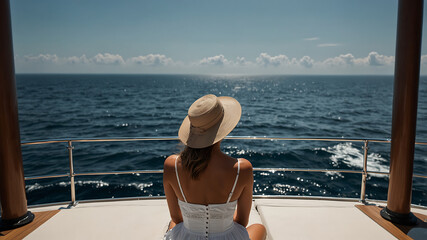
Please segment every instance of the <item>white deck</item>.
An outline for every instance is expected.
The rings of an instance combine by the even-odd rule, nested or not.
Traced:
[[[29,209],[34,212],[48,211],[61,208],[61,211],[25,238],[29,240],[38,240],[61,239],[66,240],[79,239],[161,239],[166,229],[170,218],[165,200],[132,200],[126,201],[91,203],[82,203],[70,209],[66,209],[67,206],[60,206]],[[259,199],[254,201],[254,205],[251,215],[249,224],[262,222],[268,228],[268,239],[349,239],[395,239],[394,237],[354,206],[357,202],[350,202],[323,200],[279,199]],[[414,212],[427,214],[427,210],[421,209],[413,209]]]

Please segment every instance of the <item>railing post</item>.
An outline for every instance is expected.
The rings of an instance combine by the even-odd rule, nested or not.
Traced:
[[[367,166],[368,148],[368,140],[365,140],[363,150],[364,148],[363,165],[363,169],[361,186],[360,201],[363,203],[365,203],[366,189],[367,171]]]
[[[70,175],[69,173],[70,179],[71,198],[71,204],[74,205],[75,205],[76,200],[75,197],[75,185],[74,176],[75,178],[73,163],[73,152],[74,146],[72,146],[72,142],[70,139],[68,142],[67,150],[68,148],[69,158],[69,163]]]

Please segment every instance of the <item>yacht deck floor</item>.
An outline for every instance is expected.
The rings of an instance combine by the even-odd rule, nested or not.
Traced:
[[[160,200],[142,200],[114,201],[90,203],[82,203],[69,209],[67,205],[35,208],[30,209],[36,216],[42,214],[49,215],[50,219],[43,223],[31,232],[27,231],[25,239],[32,240],[38,240],[61,239],[65,240],[78,239],[161,239],[166,230],[170,218],[165,199]],[[397,239],[392,234],[379,225],[354,205],[361,205],[356,202],[342,201],[297,199],[256,199],[254,202],[249,224],[262,223],[268,228],[268,240],[292,239]],[[415,228],[407,232],[408,236],[420,234],[426,233],[425,224],[423,228]],[[426,209],[412,208],[413,212],[425,217],[427,213]],[[7,239],[10,232],[2,232],[3,237],[0,233],[0,239]],[[421,219],[424,223],[427,219]]]

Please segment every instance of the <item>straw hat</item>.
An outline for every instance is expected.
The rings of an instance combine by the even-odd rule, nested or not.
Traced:
[[[180,140],[186,145],[192,148],[204,148],[213,145],[227,136],[235,127],[239,121],[241,116],[241,107],[239,102],[235,99],[231,97],[217,97],[214,95],[210,94],[202,97],[195,101],[190,107],[188,111],[188,115],[182,122],[178,135]]]

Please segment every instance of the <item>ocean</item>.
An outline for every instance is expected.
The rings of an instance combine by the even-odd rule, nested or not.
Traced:
[[[241,120],[230,136],[312,137],[387,139],[391,137],[391,127],[393,84],[393,76],[239,76],[229,75],[219,76],[197,75],[110,75],[44,74],[17,74],[16,79],[19,110],[21,141],[26,142],[51,139],[72,139],[177,136],[177,131],[192,102],[206,94],[235,97],[241,104],[243,113]],[[245,158],[251,161],[254,167],[270,167],[363,170],[363,143],[308,141],[245,140],[230,140],[223,140],[222,150],[235,158]],[[180,151],[182,145],[176,141],[142,141],[138,142],[116,142],[74,143],[74,173],[162,169],[164,159],[169,155]],[[361,175],[352,173],[276,172],[254,172],[254,195],[292,195],[360,198]],[[132,174],[126,175],[92,176],[76,177],[76,200],[164,195],[161,174]],[[67,143],[22,146],[25,177],[69,173]],[[26,191],[29,205],[70,200],[70,180],[66,177],[50,179],[26,181]],[[369,143],[368,171],[389,171],[390,143]],[[417,129],[417,141],[427,142],[427,77],[421,77],[420,82]],[[368,178],[366,191],[368,199],[387,200],[388,176],[370,174]],[[412,200],[414,204],[427,205],[427,179],[414,178]],[[427,146],[418,145],[415,150],[414,173],[427,175]]]

